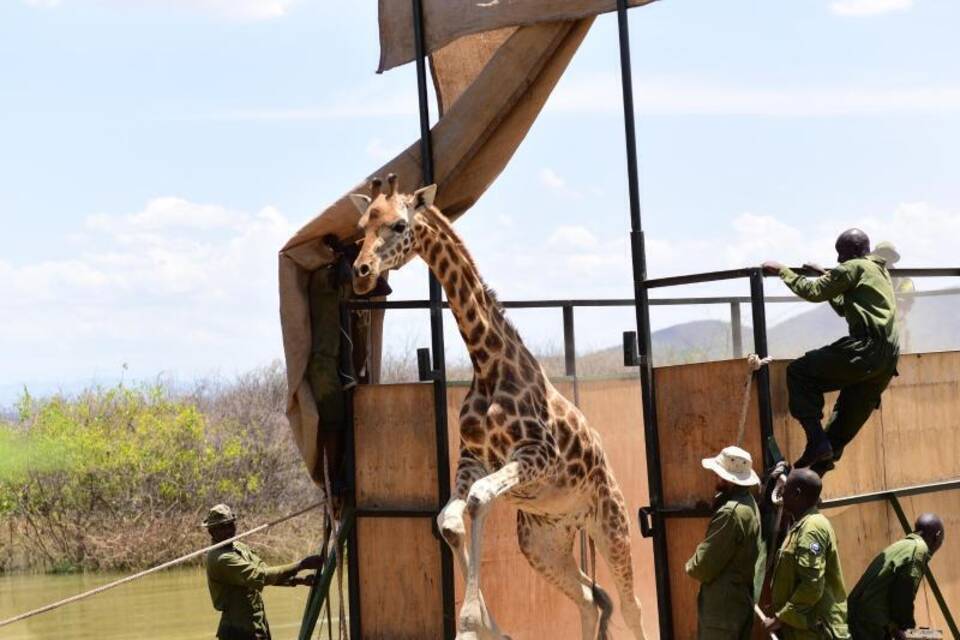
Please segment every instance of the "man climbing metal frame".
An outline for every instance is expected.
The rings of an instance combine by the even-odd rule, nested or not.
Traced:
[[[826,302],[847,321],[850,335],[824,347],[809,352],[789,365],[787,372],[790,412],[801,424],[807,436],[807,443],[803,453],[795,463],[795,467],[810,467],[821,476],[832,468],[844,449],[879,405],[881,395],[894,375],[899,354],[899,342],[896,321],[896,304],[891,278],[882,259],[871,255],[868,236],[860,229],[848,229],[837,238],[838,265],[828,272],[814,265],[807,267],[822,275],[815,279],[806,278],[777,262],[770,261],[763,264],[765,273],[779,276],[796,295],[811,302]],[[822,426],[824,393],[837,390],[841,392],[826,426]]]

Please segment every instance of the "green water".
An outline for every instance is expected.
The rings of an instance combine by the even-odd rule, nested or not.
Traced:
[[[33,640],[63,638],[82,640],[125,640],[129,639],[186,640],[213,639],[220,615],[212,608],[203,568],[185,568],[156,573],[89,598],[5,627],[0,628],[0,640]],[[74,575],[22,575],[0,576],[0,620],[107,583],[122,576],[101,573]],[[273,640],[289,640],[297,637],[309,588],[268,587],[263,591]]]

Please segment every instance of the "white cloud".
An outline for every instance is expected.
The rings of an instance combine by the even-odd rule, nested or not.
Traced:
[[[960,112],[960,86],[868,86],[854,87],[738,86],[721,84],[693,77],[672,76],[668,77],[638,77],[634,78],[636,110],[645,115],[745,115],[783,117],[826,117],[912,113]],[[563,80],[548,103],[546,109],[556,113],[621,113],[621,89],[619,75],[611,73],[592,73],[588,75],[571,75]]]
[[[550,188],[560,190],[566,188],[566,182],[553,170],[549,168],[544,168],[539,171],[539,176],[541,183]]]
[[[224,207],[167,197],[151,200],[141,211],[123,215],[90,215],[71,255],[22,264],[0,263],[0,352],[4,352],[0,380],[40,380],[53,376],[66,381],[129,361],[133,372],[149,378],[161,370],[177,369],[197,376],[214,370],[256,367],[280,355],[277,284],[277,252],[295,228],[278,210],[268,206],[255,213],[232,211]]]
[[[905,11],[911,9],[914,4],[913,0],[838,0],[831,3],[830,8],[831,12],[838,15],[847,16],[869,16],[882,14],[899,11]]]
[[[146,7],[154,6],[179,8],[217,16],[232,20],[247,21],[267,20],[286,16],[299,0],[135,0],[131,2],[123,2],[119,0],[111,0],[116,4],[125,8],[135,7],[139,5]],[[29,6],[40,8],[51,8],[63,5],[63,0],[22,0]],[[91,0],[66,0],[78,4]]]
[[[541,183],[549,189],[561,195],[578,199],[582,197],[580,192],[570,187],[567,181],[551,168],[545,167],[539,171],[538,176]]]
[[[546,245],[553,250],[588,250],[598,248],[599,242],[592,232],[583,226],[575,225],[562,225],[555,229],[548,239]]]

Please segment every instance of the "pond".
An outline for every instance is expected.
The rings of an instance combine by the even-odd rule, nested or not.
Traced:
[[[141,640],[146,638],[158,640],[197,640],[214,638],[219,616],[211,604],[204,571],[200,566],[159,572],[86,599],[0,629],[0,638],[7,640],[35,640],[68,637],[72,640]],[[0,576],[0,619],[4,619],[110,582],[123,576],[103,573],[68,575],[29,574]],[[267,587],[264,591],[267,614],[274,640],[289,640],[297,637],[309,588]]]

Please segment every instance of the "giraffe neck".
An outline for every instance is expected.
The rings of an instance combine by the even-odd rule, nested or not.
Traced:
[[[507,321],[499,304],[486,287],[466,247],[447,219],[434,207],[418,211],[413,218],[415,249],[442,285],[473,364],[476,377],[482,380],[496,372],[498,363],[506,348],[523,348],[516,331]]]

